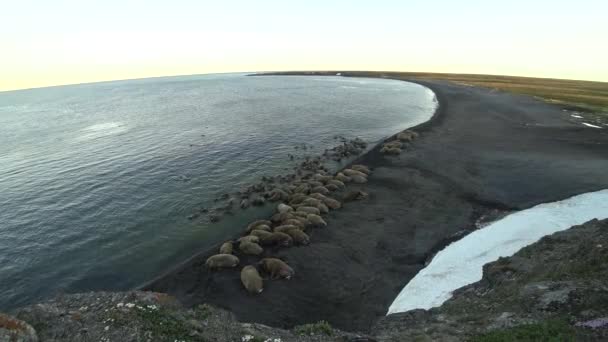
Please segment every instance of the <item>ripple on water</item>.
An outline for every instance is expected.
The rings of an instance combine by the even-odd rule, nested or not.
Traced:
[[[399,81],[330,77],[245,77],[241,75],[208,75],[110,82],[0,93],[0,232],[0,311],[59,293],[101,289],[123,289],[137,285],[157,275],[165,269],[239,231],[248,220],[266,216],[270,208],[250,208],[213,225],[186,218],[199,208],[214,206],[213,199],[221,193],[238,190],[261,177],[283,173],[298,161],[289,162],[288,154],[299,156],[319,154],[336,143],[332,136],[360,137],[370,142],[429,119],[436,105],[432,92],[424,87]],[[307,150],[293,148],[307,143]]]

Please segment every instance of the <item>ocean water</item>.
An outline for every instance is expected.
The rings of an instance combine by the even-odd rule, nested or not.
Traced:
[[[215,197],[224,192],[235,191],[265,175],[284,173],[296,164],[286,156],[318,153],[338,143],[333,136],[359,137],[371,143],[395,132],[428,120],[437,105],[430,89],[414,84],[391,80],[332,77],[248,77],[242,74],[224,74],[131,80],[46,88],[0,93],[0,311],[5,310],[63,293],[93,290],[119,290],[131,288],[151,279],[177,263],[241,230],[247,220],[261,216],[266,209],[246,209],[213,225],[201,220],[188,220],[188,216],[202,207],[211,207]],[[310,147],[306,150],[293,148],[303,144]]]

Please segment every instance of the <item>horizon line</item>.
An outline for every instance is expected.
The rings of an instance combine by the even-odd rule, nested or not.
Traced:
[[[10,92],[36,90],[40,89],[62,87],[84,85],[118,82],[142,80],[162,78],[197,76],[232,74],[248,74],[247,76],[259,74],[272,73],[337,73],[359,73],[364,72],[387,73],[408,73],[429,74],[440,75],[484,76],[507,77],[552,80],[599,83],[608,83],[608,81],[603,81],[579,79],[574,79],[547,77],[524,76],[518,75],[496,74],[472,73],[443,72],[421,71],[399,71],[377,70],[350,70],[328,69],[324,70],[316,69],[302,70],[281,70],[247,71],[239,71],[217,72],[205,73],[183,74],[164,75],[140,77],[120,79],[92,81],[88,82],[72,83],[61,84],[33,87],[12,89],[4,90],[0,90],[0,94]]]

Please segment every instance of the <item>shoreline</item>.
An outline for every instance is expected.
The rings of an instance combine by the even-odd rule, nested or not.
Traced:
[[[163,278],[172,274],[190,263],[195,259],[212,255],[220,248],[223,242],[221,242],[195,254],[181,262],[171,267],[152,279],[134,287],[134,290],[144,290]],[[422,123],[406,128],[406,130],[412,130],[417,132],[421,132],[430,128],[434,122],[441,120],[443,113],[442,103],[435,91],[421,82],[411,81],[405,81],[423,86],[433,92],[437,101],[437,106],[432,116],[426,121]],[[345,164],[339,169],[336,172],[346,169],[353,165],[358,163],[363,157],[373,152],[378,153],[383,143],[400,132],[396,132],[371,143],[376,143],[373,147],[368,149],[361,154],[357,156],[351,161]],[[455,240],[450,237],[446,237],[446,242],[434,250],[436,252]],[[242,236],[242,232],[229,236],[225,239],[230,239],[235,240]],[[275,203],[271,202],[269,206],[273,207],[280,202]],[[258,75],[247,75],[250,76],[264,76],[263,73]],[[403,81],[405,80],[393,79],[397,81]],[[261,220],[267,217],[260,217]]]
[[[608,166],[608,159],[603,159],[601,147],[608,142],[608,137],[601,132],[582,131],[559,118],[560,109],[523,96],[498,93],[440,82],[400,79],[425,86],[434,92],[439,104],[432,118],[410,129],[421,133],[421,138],[399,157],[387,157],[379,153],[380,144],[346,166],[356,163],[368,165],[375,169],[368,184],[360,186],[370,193],[370,200],[350,203],[340,210],[329,214],[328,229],[313,234],[311,246],[280,251],[278,255],[288,260],[296,270],[296,277],[289,282],[271,283],[263,295],[256,297],[246,296],[235,276],[224,272],[211,274],[201,268],[208,254],[200,253],[138,288],[168,293],[175,296],[188,306],[207,302],[233,311],[240,320],[285,327],[324,319],[341,329],[367,331],[378,318],[382,317],[399,292],[435,252],[451,242],[450,237],[475,230],[477,221],[498,211],[521,209],[590,191],[608,183],[608,176],[600,174],[598,164]],[[550,165],[569,168],[574,177],[565,172],[548,172],[550,177],[536,171]],[[597,140],[593,152],[584,149],[589,138]],[[582,167],[575,163],[582,153],[587,159]],[[528,127],[526,122],[535,120],[539,124]],[[492,120],[486,119],[487,113],[493,114]],[[512,111],[520,116],[513,119]],[[472,125],[462,124],[469,119]]]

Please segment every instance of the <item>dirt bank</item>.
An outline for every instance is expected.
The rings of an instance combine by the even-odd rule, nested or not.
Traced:
[[[366,200],[347,204],[344,208],[328,215],[328,229],[314,231],[310,246],[284,249],[274,254],[287,260],[296,271],[296,276],[290,281],[268,282],[262,295],[250,296],[241,287],[238,271],[209,272],[204,268],[204,261],[213,251],[199,255],[148,285],[144,289],[170,293],[187,306],[208,303],[231,310],[240,321],[257,322],[281,327],[326,320],[336,327],[351,331],[367,331],[377,319],[384,316],[389,305],[401,289],[423,266],[428,257],[454,235],[473,228],[481,216],[494,214],[499,210],[523,209],[539,203],[558,200],[580,193],[602,189],[608,186],[608,130],[585,128],[570,122],[567,114],[560,109],[529,97],[514,95],[439,81],[417,81],[436,92],[440,106],[434,119],[416,129],[422,135],[409,149],[397,157],[384,156],[374,149],[357,161],[375,168],[368,184],[361,186],[371,196]]]

